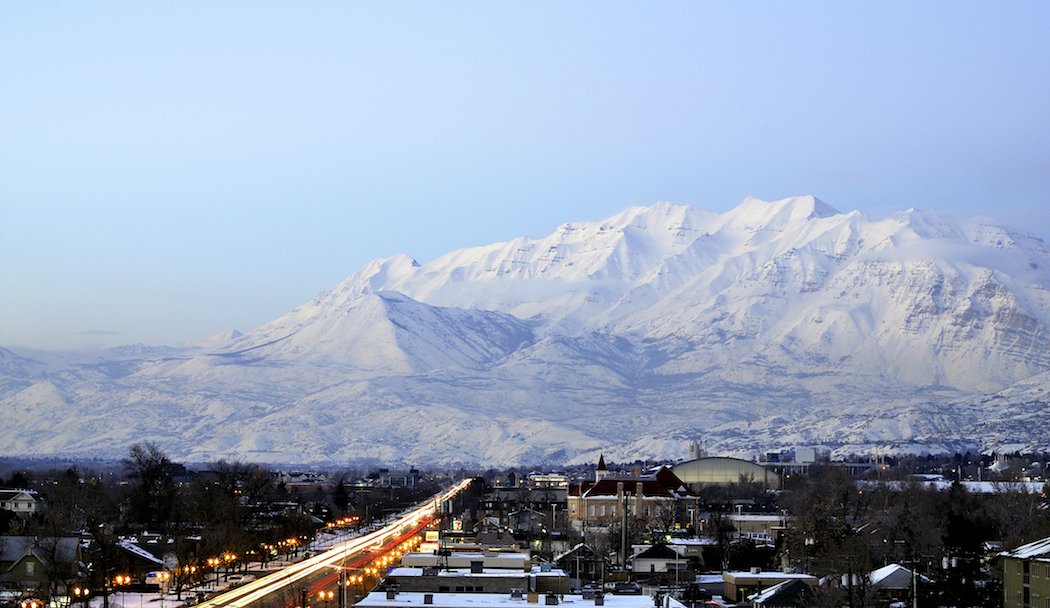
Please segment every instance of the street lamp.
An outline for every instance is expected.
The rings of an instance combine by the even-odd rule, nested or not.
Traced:
[[[117,575],[114,579],[114,586],[124,587],[130,584],[131,580],[130,575]],[[125,603],[125,592],[121,589],[121,606],[123,607]]]
[[[207,563],[208,567],[212,569],[215,574],[215,584],[217,587],[219,582],[218,579],[219,574],[218,571],[219,558],[208,558]]]
[[[347,581],[347,585],[353,585],[354,590],[353,593],[353,598],[355,604],[358,596],[357,586],[364,583],[364,577],[361,575],[351,575]],[[349,608],[349,606],[344,607]]]
[[[318,599],[325,602],[325,608],[329,608],[328,607],[330,600],[334,598],[334,591],[327,591],[321,590],[318,595]]]
[[[225,553],[222,557],[225,562],[225,568],[224,581],[228,580],[229,575],[230,571],[230,567],[231,563],[235,560],[237,556],[231,553]]]
[[[174,581],[176,582],[177,598],[181,600],[181,594],[183,585],[192,587],[195,583],[196,579],[197,565],[185,565],[180,569],[176,568]]]
[[[342,565],[327,564],[328,567],[339,570],[339,585],[340,589],[339,608],[347,608],[346,595],[346,588],[347,584],[345,563]],[[329,594],[328,598],[330,599],[334,596],[334,592],[328,592]],[[320,596],[323,600],[325,592],[321,591]]]

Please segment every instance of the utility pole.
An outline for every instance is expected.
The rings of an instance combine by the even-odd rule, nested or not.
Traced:
[[[917,561],[915,557],[914,550],[912,556],[913,557],[912,562],[912,592],[913,608],[918,608],[918,600],[917,577]]]
[[[626,565],[628,553],[627,543],[628,539],[627,527],[628,521],[627,513],[628,501],[628,495],[625,488],[623,494],[622,524],[621,529],[622,536],[621,543],[621,566],[626,572]]]
[[[348,608],[347,599],[346,569],[345,566],[345,555],[344,558],[344,562],[340,568],[340,608]]]

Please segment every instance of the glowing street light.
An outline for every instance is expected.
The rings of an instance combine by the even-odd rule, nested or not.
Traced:
[[[113,580],[114,587],[125,587],[131,583],[131,575],[116,575]],[[123,607],[125,600],[125,592],[121,589],[121,606]],[[29,608],[35,608],[34,606]]]
[[[328,608],[330,600],[334,598],[334,591],[327,591],[321,590],[318,595],[318,599],[325,602],[325,607]]]

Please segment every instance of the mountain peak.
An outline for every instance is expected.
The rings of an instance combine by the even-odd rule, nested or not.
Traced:
[[[808,195],[788,198],[770,202],[751,197],[745,199],[742,203],[726,214],[750,224],[761,224],[795,222],[825,218],[840,215],[839,211],[815,197]]]

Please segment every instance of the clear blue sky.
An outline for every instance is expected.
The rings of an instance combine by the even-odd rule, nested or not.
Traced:
[[[371,259],[403,252],[425,262],[453,249],[549,232],[566,221],[603,219],[632,205],[666,200],[724,212],[750,195],[770,200],[810,193],[843,211],[858,209],[876,218],[912,206],[959,216],[984,214],[1050,239],[1050,2],[965,3],[437,2],[0,2],[0,346],[65,347],[83,344],[175,344],[228,329],[250,330],[336,284]]]

